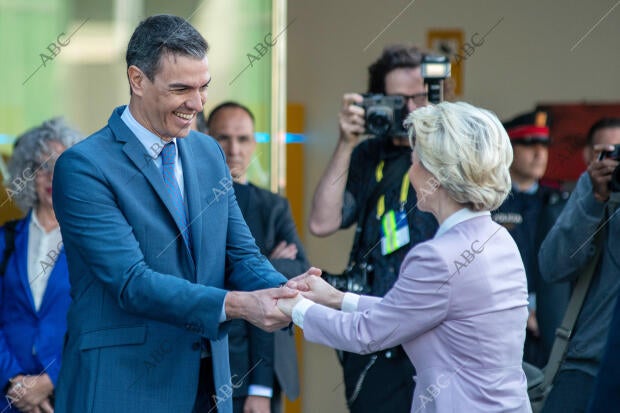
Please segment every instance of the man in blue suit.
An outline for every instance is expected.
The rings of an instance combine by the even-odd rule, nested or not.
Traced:
[[[222,151],[216,141],[190,130],[190,122],[203,108],[210,79],[206,41],[189,23],[175,16],[160,15],[147,18],[137,27],[129,43],[126,57],[131,94],[129,106],[114,109],[107,126],[64,153],[58,161],[54,178],[54,206],[61,228],[70,274],[72,303],[68,315],[68,328],[56,398],[55,412],[196,412],[231,412],[232,385],[229,370],[226,320],[241,318],[270,332],[286,326],[290,321],[274,306],[278,298],[297,294],[286,288],[273,288],[286,281],[259,251],[243,219],[232,189],[232,180]]]

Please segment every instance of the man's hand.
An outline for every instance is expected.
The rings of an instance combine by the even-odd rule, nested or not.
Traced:
[[[291,288],[296,289],[301,292],[301,295],[317,303],[339,310],[341,309],[344,293],[336,289],[320,277],[321,273],[319,269],[312,267],[307,272],[288,281],[286,285]]]
[[[611,159],[604,159],[600,161],[598,159],[598,154],[602,151],[610,151],[614,149],[613,145],[600,144],[593,147],[596,157],[596,158],[588,167],[588,172],[593,188],[593,194],[596,200],[600,202],[607,202],[610,193],[609,188],[609,183],[611,180],[612,173],[619,163],[618,161]]]
[[[365,113],[362,107],[354,105],[362,103],[363,97],[359,94],[352,93],[343,95],[343,104],[339,114],[340,139],[344,142],[356,145],[359,139],[359,135],[363,134],[365,130]]]
[[[277,245],[271,253],[269,257],[270,260],[277,259],[288,259],[292,260],[296,259],[298,251],[297,246],[293,243],[287,244],[284,240]]]
[[[285,316],[277,307],[277,303],[278,299],[295,297],[298,293],[298,291],[285,287],[246,292],[232,291],[227,294],[225,300],[225,310],[228,319],[241,318],[266,331],[272,332],[285,327],[291,322],[290,317]]]
[[[41,412],[45,412],[44,408],[50,407],[49,402],[45,403],[53,391],[54,387],[48,375],[44,373],[36,376],[26,375],[21,375],[17,376],[13,379],[13,383],[7,393],[7,397],[11,400],[12,405],[21,411],[28,413],[32,412],[36,413]]]
[[[243,413],[270,413],[270,409],[271,399],[266,397],[259,396],[255,396],[249,395],[246,399],[244,404]]]

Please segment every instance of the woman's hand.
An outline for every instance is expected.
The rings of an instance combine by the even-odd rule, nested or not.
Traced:
[[[54,413],[54,410],[49,399],[45,399],[39,406],[41,413]]]
[[[290,318],[292,318],[292,314],[294,306],[304,298],[300,294],[296,294],[298,295],[292,298],[281,298],[277,300],[277,306],[284,314]]]
[[[54,387],[48,375],[46,373],[36,376],[19,376],[15,377],[13,384],[7,393],[7,397],[13,400],[12,404],[21,411],[26,412],[37,412],[42,411],[42,408],[46,408],[49,403],[45,403],[53,391]]]
[[[290,280],[286,285],[290,288],[296,289],[301,292],[302,296],[320,304],[339,310],[341,309],[344,293],[336,289],[320,277],[321,273],[319,269],[312,267],[305,273]]]

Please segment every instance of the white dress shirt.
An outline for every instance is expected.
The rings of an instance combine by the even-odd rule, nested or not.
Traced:
[[[142,144],[145,148],[149,157],[150,157],[161,172],[162,168],[162,158],[159,156],[164,146],[168,143],[147,129],[136,120],[132,115],[128,105],[123,112],[121,118]],[[182,197],[185,198],[182,163],[176,142],[176,138],[171,138],[177,148],[175,160],[175,175]]]
[[[28,235],[27,268],[28,279],[33,299],[35,310],[39,311],[47,286],[49,278],[55,264],[62,245],[62,241],[60,229],[58,226],[47,233],[39,221],[35,210],[33,210],[31,216]]]

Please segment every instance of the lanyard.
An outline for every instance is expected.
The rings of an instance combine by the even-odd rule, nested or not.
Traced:
[[[408,178],[408,170],[404,175],[401,184],[400,196],[399,200],[400,204],[400,209],[403,210],[407,200],[409,187],[410,184]],[[381,195],[377,202],[377,219],[380,220],[385,212],[385,195]],[[384,162],[382,159],[377,166],[375,172],[376,183],[380,183],[383,178],[383,174]]]

